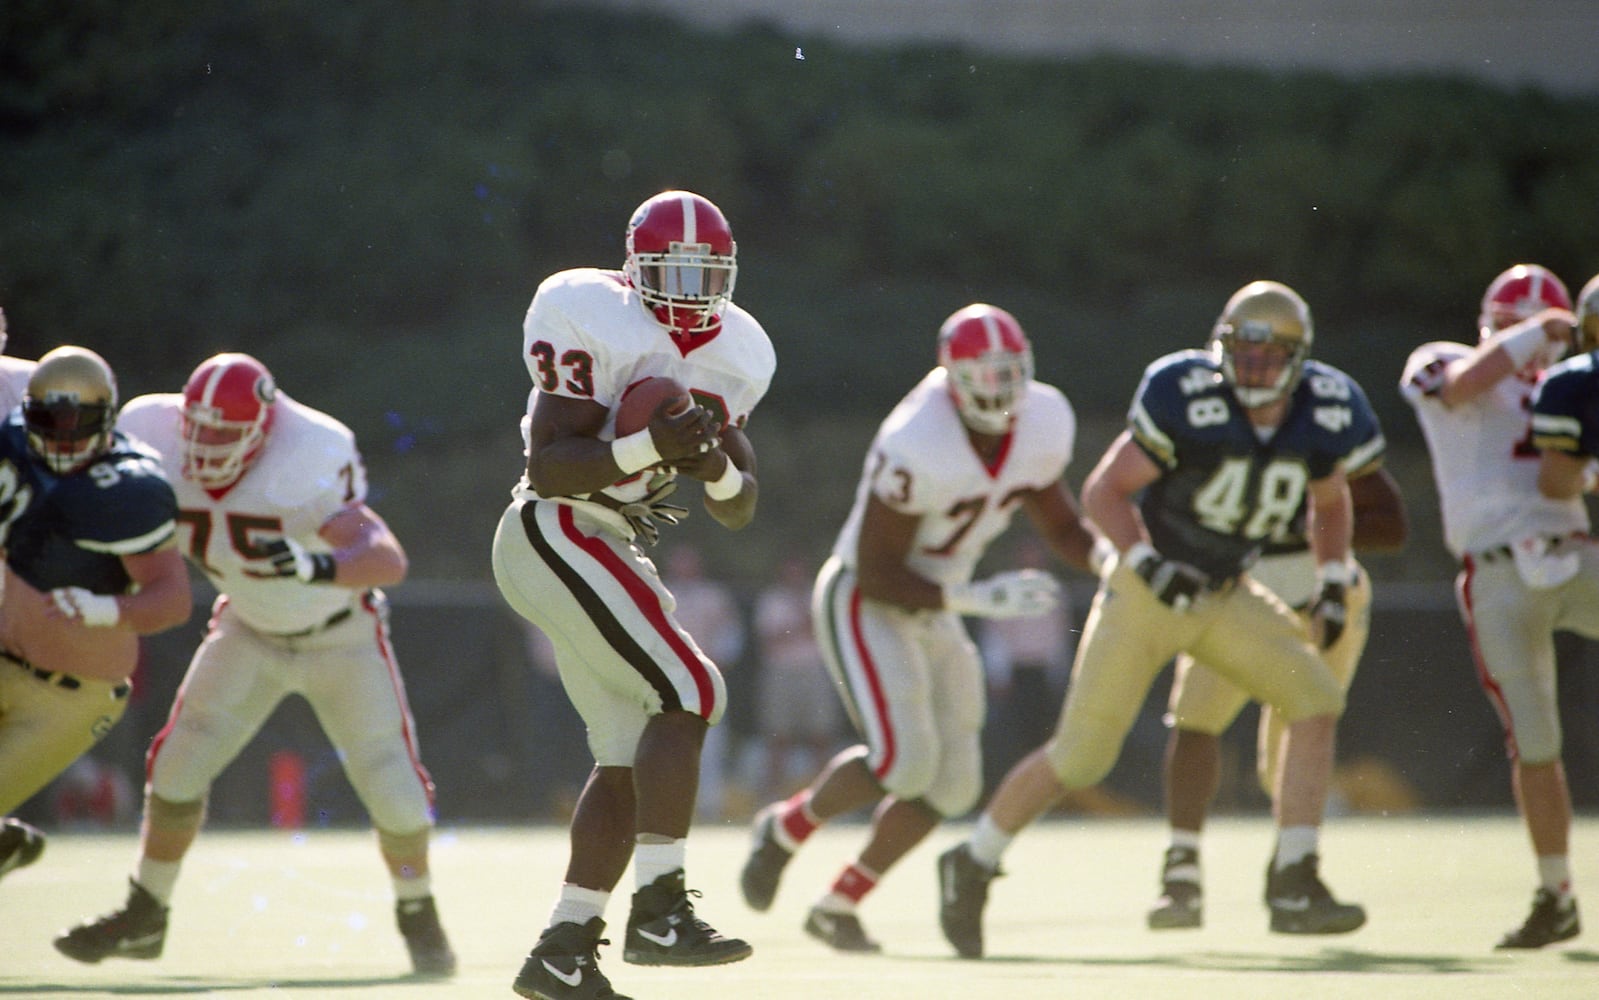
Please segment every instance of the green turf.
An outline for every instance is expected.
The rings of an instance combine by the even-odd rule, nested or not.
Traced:
[[[1495,953],[1498,934],[1525,917],[1534,875],[1524,833],[1513,816],[1333,819],[1324,832],[1324,874],[1337,895],[1367,904],[1372,920],[1355,934],[1328,939],[1269,935],[1259,895],[1271,831],[1264,817],[1214,821],[1206,840],[1207,922],[1202,930],[1152,933],[1142,926],[1165,834],[1156,820],[1070,818],[1038,825],[1016,841],[988,908],[989,960],[955,961],[936,928],[933,858],[967,827],[941,829],[893,872],[863,909],[863,921],[886,951],[877,957],[837,956],[801,934],[804,911],[859,844],[864,829],[845,825],[820,832],[793,863],[771,913],[747,911],[735,887],[747,840],[742,826],[701,826],[690,841],[690,884],[704,891],[698,909],[713,925],[754,943],[755,957],[736,965],[700,970],[638,968],[619,960],[631,875],[608,912],[613,942],[600,957],[617,990],[643,1000],[717,1000],[851,998],[1178,998],[1200,1000],[1562,998],[1599,997],[1599,926],[1568,944],[1536,953]],[[413,981],[392,920],[392,902],[369,833],[206,832],[192,852],[178,889],[166,951],[161,960],[80,966],[56,954],[49,941],[57,929],[121,903],[135,845],[133,835],[55,834],[39,863],[0,881],[0,998],[121,997],[333,998],[512,997],[509,984],[547,915],[565,859],[565,831],[537,829],[444,829],[434,847],[435,889],[463,968],[452,981]],[[1579,886],[1599,885],[1599,817],[1580,818],[1573,841]]]

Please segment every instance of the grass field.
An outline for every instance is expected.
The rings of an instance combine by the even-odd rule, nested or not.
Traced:
[[[820,832],[790,867],[773,911],[755,915],[742,904],[735,881],[747,844],[742,826],[701,826],[690,841],[690,884],[704,891],[698,909],[714,926],[752,941],[756,955],[739,965],[697,970],[638,968],[619,960],[631,874],[609,908],[611,946],[600,955],[616,989],[640,1000],[875,998],[1183,998],[1229,1000],[1593,998],[1599,987],[1599,927],[1565,945],[1535,953],[1495,953],[1492,942],[1524,917],[1534,884],[1523,830],[1512,816],[1333,819],[1324,832],[1324,873],[1338,896],[1365,903],[1372,919],[1360,932],[1330,939],[1270,935],[1259,895],[1272,832],[1264,817],[1214,821],[1206,839],[1207,921],[1203,930],[1153,933],[1142,926],[1165,834],[1152,819],[1071,819],[1042,823],[1020,837],[1007,859],[1008,876],[995,882],[987,922],[990,958],[977,963],[953,959],[936,926],[933,859],[967,829],[959,824],[939,831],[896,869],[863,908],[863,921],[886,948],[882,956],[837,956],[800,932],[805,911],[859,844],[864,828],[845,825]],[[369,833],[206,832],[190,856],[176,898],[165,954],[156,962],[117,960],[84,967],[57,955],[49,941],[58,929],[121,903],[135,844],[130,835],[57,834],[39,863],[0,882],[0,998],[260,997],[274,1000],[511,997],[509,983],[546,919],[565,858],[564,829],[442,829],[434,853],[435,892],[463,967],[452,981],[413,981],[392,919],[390,894]],[[1585,816],[1576,825],[1574,858],[1580,885],[1599,886],[1599,818]]]

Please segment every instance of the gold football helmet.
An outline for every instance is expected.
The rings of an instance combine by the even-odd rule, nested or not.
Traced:
[[[108,364],[95,352],[76,346],[62,346],[47,353],[40,360],[27,385],[22,408],[31,450],[57,475],[65,475],[75,471],[110,449],[118,397],[114,375]]]
[[[1575,310],[1576,320],[1574,353],[1583,353],[1599,349],[1599,274],[1586,283],[1579,294]]]
[[[1264,406],[1284,397],[1296,387],[1313,342],[1313,324],[1308,306],[1296,291],[1279,282],[1260,280],[1245,285],[1231,296],[1214,326],[1208,345],[1239,402],[1249,409]],[[1279,350],[1261,351],[1262,347]]]

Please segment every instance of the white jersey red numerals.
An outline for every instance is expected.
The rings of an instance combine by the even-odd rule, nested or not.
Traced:
[[[1005,530],[1017,510],[1019,495],[1059,482],[1072,456],[1076,428],[1075,413],[1064,395],[1052,386],[1033,382],[999,459],[990,469],[972,448],[949,393],[945,370],[936,367],[888,414],[872,442],[852,508],[833,550],[852,569],[869,494],[899,512],[921,518],[908,565],[925,578],[941,584],[967,581],[990,543]]]
[[[263,558],[262,545],[284,535],[292,538],[312,552],[330,551],[317,532],[328,519],[345,507],[366,502],[366,473],[352,432],[336,419],[279,394],[273,425],[264,447],[244,476],[219,499],[182,475],[181,394],[149,394],[130,401],[119,414],[118,427],[158,451],[178,499],[179,547],[228,599],[241,619],[262,633],[286,634],[314,627],[351,603],[350,589],[289,579],[259,579],[245,575],[244,568]]]
[[[1467,344],[1434,341],[1417,348],[1409,357],[1400,384],[1401,395],[1413,406],[1429,447],[1436,486],[1439,495],[1446,545],[1457,558],[1506,544],[1528,534],[1560,535],[1586,529],[1587,519],[1580,500],[1557,504],[1542,497],[1537,488],[1538,454],[1532,445],[1530,401],[1534,385],[1513,375],[1505,378],[1481,396],[1450,408],[1436,395],[1445,367],[1473,351]]]
[[[680,346],[650,315],[620,271],[582,267],[556,273],[545,280],[537,290],[524,322],[523,357],[534,385],[528,401],[529,417],[539,392],[595,401],[613,412],[600,436],[614,438],[614,411],[625,389],[648,376],[671,376],[690,388],[697,404],[709,408],[721,424],[742,426],[768,389],[775,370],[775,352],[762,326],[749,314],[731,302],[724,307],[720,328]],[[646,491],[645,476],[636,476],[605,491],[624,500],[635,500]],[[515,493],[526,498],[536,496],[524,479]],[[524,446],[529,418],[523,417]]]

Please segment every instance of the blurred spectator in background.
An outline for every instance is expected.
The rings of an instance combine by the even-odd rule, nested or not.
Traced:
[[[698,642],[707,656],[726,673],[731,672],[744,650],[747,636],[741,610],[731,588],[721,581],[707,577],[702,553],[689,543],[679,543],[666,555],[664,580],[676,598],[676,618]],[[701,752],[701,765],[696,814],[700,819],[722,819],[727,803],[727,773],[730,754],[729,726],[709,727]]]
[[[753,616],[758,645],[758,732],[765,745],[766,768],[759,794],[766,799],[786,796],[795,790],[788,786],[790,773],[809,775],[827,759],[843,736],[844,718],[839,697],[816,642],[811,615],[811,587],[816,571],[805,557],[795,554],[783,559],[775,581],[757,595]],[[804,755],[796,765],[796,752]]]
[[[107,764],[93,753],[79,758],[51,784],[49,791],[50,816],[63,829],[104,830],[124,826],[137,815],[138,797],[131,782],[120,770]]]

